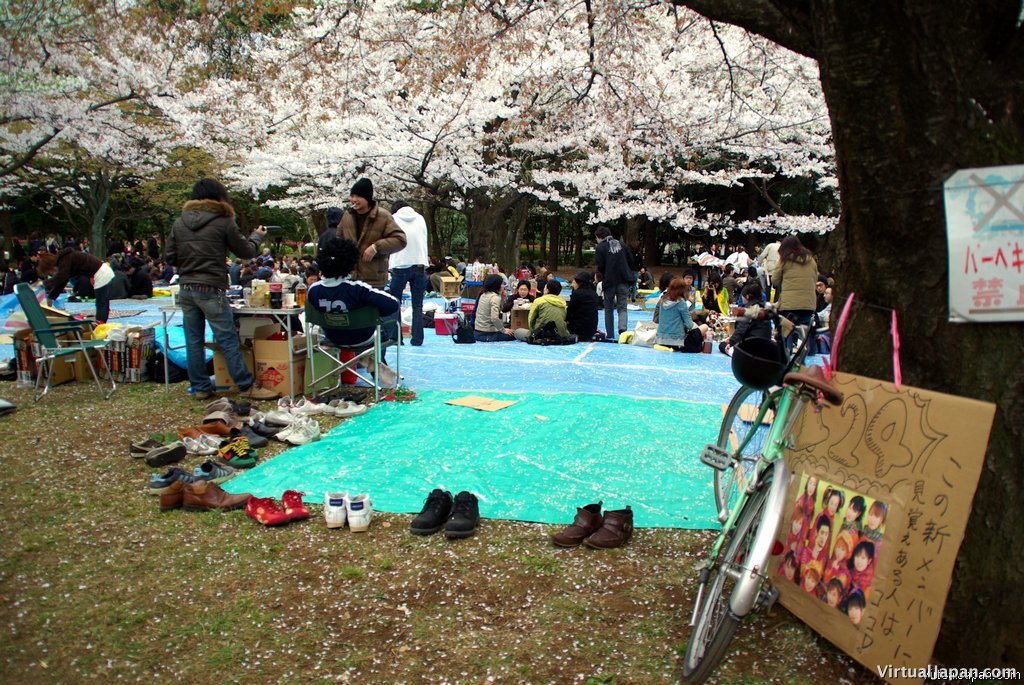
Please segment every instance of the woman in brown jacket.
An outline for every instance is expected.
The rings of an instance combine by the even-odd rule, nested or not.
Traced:
[[[776,298],[780,315],[785,317],[797,325],[809,325],[814,315],[817,300],[815,286],[818,276],[816,261],[810,251],[802,245],[796,236],[787,236],[779,245],[779,261],[772,278],[772,284],[777,290]]]

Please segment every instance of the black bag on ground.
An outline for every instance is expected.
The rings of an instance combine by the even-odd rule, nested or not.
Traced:
[[[155,352],[151,358],[146,362],[148,366],[149,379],[153,382],[164,383],[164,355],[160,352]],[[167,382],[172,384],[182,382],[188,380],[188,374],[186,370],[178,366],[172,362],[168,362],[168,377]]]
[[[577,343],[577,338],[574,334],[567,337],[563,337],[558,334],[557,329],[554,322],[549,321],[531,334],[527,341],[529,344],[546,346],[551,345],[569,345]]]
[[[460,315],[458,318],[457,328],[452,334],[453,341],[457,344],[471,344],[476,342],[475,337],[473,324],[467,318]]]

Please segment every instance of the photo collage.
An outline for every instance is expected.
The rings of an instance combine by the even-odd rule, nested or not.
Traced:
[[[801,476],[798,495],[792,507],[790,525],[785,531],[785,548],[778,573],[849,618],[853,624],[859,626],[863,618],[883,540],[888,507],[884,502],[826,482],[813,475],[805,473]]]

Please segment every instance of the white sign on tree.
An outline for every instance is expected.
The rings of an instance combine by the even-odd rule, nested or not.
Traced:
[[[1024,165],[959,170],[944,183],[949,262],[949,320],[953,322],[999,322],[1024,320]]]

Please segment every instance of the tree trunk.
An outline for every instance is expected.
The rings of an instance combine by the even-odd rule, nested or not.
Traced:
[[[572,224],[574,231],[574,250],[575,264],[577,269],[584,268],[584,259],[583,248],[584,240],[583,223],[579,218],[574,218]]]
[[[516,259],[512,258],[518,247],[515,222],[507,221],[509,213],[517,203],[522,201],[522,196],[517,193],[507,193],[493,197],[484,189],[478,189],[467,194],[467,209],[469,254],[467,258],[471,261],[479,257],[483,262],[497,261],[499,267],[506,271],[515,266]]]
[[[422,208],[422,214],[427,227],[428,239],[428,254],[436,258],[440,258],[444,256],[446,247],[442,245],[437,227],[436,208],[432,203],[425,203]]]
[[[652,222],[648,222],[645,228],[643,236],[643,248],[644,264],[649,271],[658,263],[660,255],[659,244],[657,239],[658,225]]]
[[[829,245],[836,251],[839,297],[855,291],[860,302],[896,309],[900,320],[904,383],[995,403],[998,407],[983,470],[949,595],[936,653],[943,662],[968,666],[1024,664],[1024,618],[1019,597],[1024,585],[1024,428],[1024,328],[1020,323],[959,325],[948,323],[948,261],[942,188],[944,180],[957,169],[1019,163],[1024,159],[1024,31],[1019,23],[1019,1],[962,0],[956,6],[924,0],[884,3],[839,1],[681,0],[714,19],[736,23],[817,59],[835,141],[841,201],[841,222]],[[888,312],[860,306],[848,329],[838,363],[845,370],[878,378],[892,378]]]
[[[560,229],[561,215],[556,212],[548,219],[550,242],[551,248],[547,262],[547,267],[550,271],[554,272],[558,269],[560,258],[561,247],[560,242]]]

